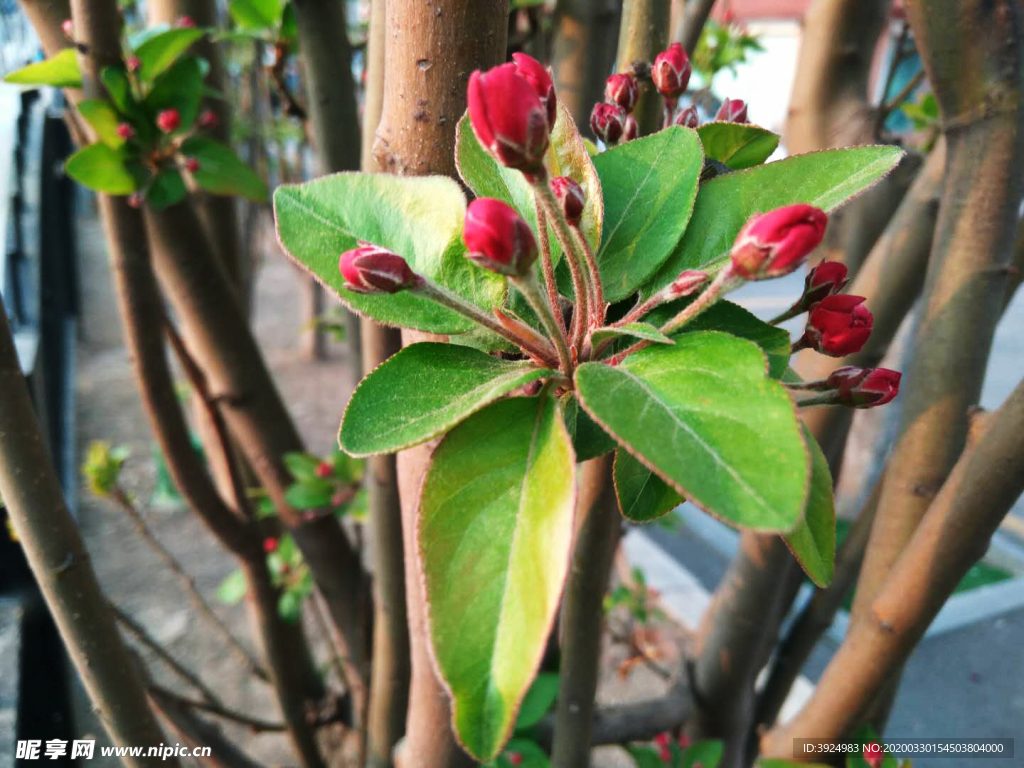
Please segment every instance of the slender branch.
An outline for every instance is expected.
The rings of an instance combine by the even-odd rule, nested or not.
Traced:
[[[688,55],[692,57],[704,28],[714,6],[716,0],[690,0],[685,7],[684,16],[674,34],[673,38],[682,43]]]
[[[571,230],[578,247],[583,253],[590,278],[589,282],[592,292],[590,303],[591,307],[590,323],[587,330],[604,325],[606,309],[602,284],[598,265],[592,249],[584,234],[579,226],[572,226]]]
[[[925,71],[921,70],[915,74],[893,98],[879,109],[879,120],[883,124],[888,116],[902,105],[925,79],[926,75]]]
[[[657,54],[668,46],[670,10],[670,0],[623,0],[616,63],[616,72],[634,72],[649,66]],[[640,134],[645,135],[656,132],[662,125],[662,99],[647,76],[640,79],[639,97],[633,113],[638,122]]]
[[[510,282],[521,292],[540,319],[550,337],[554,340],[560,363],[560,368],[566,376],[571,376],[573,368],[573,360],[552,309],[541,290],[534,271],[530,269],[522,278],[510,278]]]
[[[174,702],[184,708],[200,710],[230,721],[243,725],[255,732],[280,732],[285,730],[285,724],[278,722],[272,722],[253,717],[227,708],[215,703],[193,699],[182,695],[155,683],[150,683],[148,687],[151,694],[154,694],[162,700]]]

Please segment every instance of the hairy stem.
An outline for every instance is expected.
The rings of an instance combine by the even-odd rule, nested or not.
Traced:
[[[561,305],[554,269],[548,232],[548,227],[545,213],[538,198],[534,196],[534,205],[537,222],[538,236],[540,244],[542,268],[548,300],[556,319],[562,337],[566,338],[567,331]]]
[[[537,281],[534,271],[530,268],[524,276],[517,278],[509,278],[513,285],[520,291],[537,314],[548,333],[550,338],[554,340],[556,349],[559,357],[560,368],[566,376],[571,376],[573,368],[573,361],[553,311],[542,291]]]

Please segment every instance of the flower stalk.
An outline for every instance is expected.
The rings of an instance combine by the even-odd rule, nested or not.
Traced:
[[[512,284],[520,291],[537,314],[549,335],[554,341],[560,364],[560,368],[567,376],[572,374],[574,357],[571,353],[561,332],[553,311],[538,282],[534,270],[529,270],[523,275],[516,277],[509,277]]]

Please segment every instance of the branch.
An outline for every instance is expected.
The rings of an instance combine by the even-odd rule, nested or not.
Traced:
[[[261,768],[262,764],[254,762],[225,737],[218,727],[197,716],[195,712],[171,698],[162,695],[151,688],[148,693],[150,703],[177,734],[185,741],[194,747],[210,747],[212,756],[201,761],[217,768]]]
[[[879,108],[878,119],[880,125],[884,123],[888,116],[902,105],[925,79],[926,73],[922,70],[915,74],[895,96],[890,101]]]
[[[657,54],[667,47],[670,9],[669,0],[624,0],[621,19],[617,53],[616,72],[634,72],[634,64],[650,65]],[[638,122],[641,136],[652,133],[662,128],[662,117],[663,99],[654,87],[649,78],[639,78],[639,97],[633,113]]]
[[[228,709],[219,704],[206,701],[195,700],[179,694],[155,683],[150,683],[148,687],[151,696],[155,696],[164,701],[171,701],[183,708],[194,709],[207,712],[216,716],[245,726],[254,732],[283,732],[286,728],[283,723],[267,721]]]
[[[699,39],[714,6],[716,0],[690,0],[686,5],[683,18],[679,26],[674,33],[673,38],[681,43],[689,56],[692,57]]]

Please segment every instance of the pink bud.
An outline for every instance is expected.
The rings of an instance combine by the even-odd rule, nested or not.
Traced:
[[[834,261],[823,261],[810,270],[805,280],[804,296],[802,302],[805,306],[809,307],[828,296],[840,293],[849,282],[847,276],[848,272],[847,268],[843,263]]]
[[[696,270],[685,270],[669,285],[667,290],[670,296],[674,299],[691,295],[709,279],[708,273]]]
[[[604,103],[598,103],[593,109],[591,116],[591,127],[595,135],[607,145],[611,146],[617,144],[624,134],[627,114],[623,108],[616,104]]]
[[[346,282],[345,288],[356,293],[370,294],[383,293],[394,294],[414,286],[421,280],[409,267],[405,259],[385,248],[368,243],[360,243],[360,247],[342,253],[339,260],[339,269]]]
[[[119,123],[116,129],[117,135],[124,140],[129,140],[135,138],[136,133],[132,125],[128,123]]]
[[[692,72],[692,67],[684,47],[679,43],[674,43],[656,57],[651,70],[651,76],[655,86],[662,95],[669,98],[676,98],[685,92]]]
[[[513,766],[519,766],[523,764],[523,757],[521,753],[515,751],[506,753],[506,757],[509,763]]]
[[[632,114],[628,114],[625,120],[622,141],[627,142],[635,140],[639,135],[639,129],[638,122]]]
[[[171,108],[162,111],[158,113],[156,120],[158,128],[165,133],[170,133],[178,129],[180,125],[180,115],[177,109]]]
[[[692,105],[679,112],[675,119],[675,124],[681,126],[696,129],[700,123],[698,111],[694,105]]]
[[[585,197],[581,187],[572,177],[560,176],[552,179],[550,184],[552,191],[559,202],[567,220],[571,225],[578,226],[583,213],[585,202]]]
[[[876,742],[871,742],[864,745],[862,752],[862,756],[865,762],[872,768],[880,768],[884,759],[884,753],[880,745]]]
[[[274,537],[268,537],[263,540],[263,549],[265,553],[269,554],[277,550],[278,546],[278,540]]]
[[[185,167],[188,172],[193,174],[199,171],[201,166],[200,162],[196,158],[192,157],[187,157],[185,160]]]
[[[751,217],[739,233],[731,251],[732,270],[739,277],[750,280],[768,279],[787,274],[797,268],[811,251],[822,241],[827,223],[827,215],[816,207],[801,204],[783,207],[767,213]]]
[[[637,80],[632,74],[618,73],[607,78],[605,89],[605,101],[617,104],[628,112],[632,112],[637,102],[639,93]]]
[[[144,202],[144,195],[140,192],[134,192],[127,197],[127,204],[131,207],[136,209],[141,208]]]
[[[537,257],[537,246],[533,233],[528,225],[516,211],[503,202],[492,198],[478,198],[469,205],[465,218],[464,239],[468,251],[467,257],[477,265],[500,274],[516,276],[525,274]]]
[[[61,25],[61,29],[64,36],[70,40],[73,39],[74,29],[73,21],[69,18],[63,21]]]
[[[334,473],[334,467],[330,462],[322,461],[317,466],[315,470],[315,476],[319,478],[324,479],[331,477]]]
[[[141,65],[141,61],[138,57],[133,55],[128,57],[126,61],[126,68],[131,72],[136,72],[140,69]]]
[[[177,19],[176,26],[180,28],[195,28],[196,24],[194,20],[189,16],[187,15],[182,15]]]
[[[800,344],[832,357],[842,357],[860,351],[870,336],[873,323],[873,315],[862,305],[866,298],[845,294],[828,296],[812,308],[808,317],[805,332]]]
[[[211,109],[205,109],[200,115],[197,122],[201,128],[213,128],[219,125],[220,120],[216,112]]]
[[[715,121],[723,121],[735,123],[748,123],[747,110],[747,105],[743,100],[726,98],[719,109],[715,116]]]
[[[548,112],[532,85],[523,77],[519,75],[515,64],[506,63],[484,73],[477,71],[470,76],[468,91],[468,110],[472,127],[481,145],[502,165],[531,173],[542,169],[544,156],[549,140]]]
[[[512,57],[517,73],[531,85],[545,109],[549,131],[553,129],[557,118],[557,101],[553,82],[549,71],[539,61],[524,53],[514,53]]]

